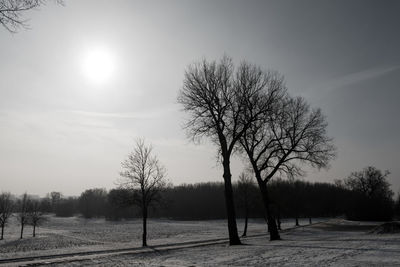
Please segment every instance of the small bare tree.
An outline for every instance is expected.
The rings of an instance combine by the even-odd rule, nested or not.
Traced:
[[[13,210],[13,202],[11,198],[11,194],[8,192],[3,192],[0,196],[0,222],[1,232],[1,236],[0,240],[3,240],[4,234],[4,229],[8,221],[12,214]]]
[[[10,32],[15,33],[20,28],[28,28],[27,20],[23,18],[23,15],[26,11],[34,9],[40,6],[45,4],[46,0],[0,0],[0,24]],[[64,4],[62,0],[56,0],[54,1],[60,4]]]
[[[21,227],[20,232],[20,239],[24,238],[23,237],[24,226],[29,222],[28,212],[29,198],[27,194],[28,193],[24,193],[22,197],[18,202],[18,211],[17,218],[19,222]]]
[[[120,172],[121,179],[119,180],[119,184],[123,187],[130,189],[133,194],[134,204],[140,208],[142,213],[143,225],[142,246],[147,246],[147,224],[148,210],[149,206],[160,200],[160,193],[167,185],[166,174],[166,170],[159,162],[156,156],[152,154],[152,145],[146,145],[144,139],[137,139],[134,150],[122,164],[123,171]]]
[[[43,212],[41,211],[40,202],[39,200],[30,200],[28,204],[28,208],[27,212],[28,222],[33,228],[32,236],[35,237],[36,237],[36,227],[40,225],[45,219]]]
[[[292,177],[303,174],[299,164],[308,163],[313,167],[322,168],[326,168],[330,160],[335,157],[336,150],[331,138],[327,137],[326,131],[327,125],[325,118],[320,109],[311,109],[309,105],[304,99],[299,97],[293,98],[285,94],[274,103],[274,108],[265,114],[263,118],[253,123],[246,132],[240,142],[247,155],[256,177],[262,196],[267,215],[268,226],[271,241],[280,239],[275,220],[272,215],[270,207],[271,203],[268,195],[267,184],[277,173],[284,176]],[[283,87],[283,76],[277,84]]]

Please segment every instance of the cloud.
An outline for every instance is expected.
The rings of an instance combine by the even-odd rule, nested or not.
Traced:
[[[337,77],[333,80],[314,86],[309,89],[313,91],[318,90],[328,91],[345,87],[368,80],[377,78],[394,71],[400,69],[399,65],[395,66],[382,66],[374,68],[364,70],[352,73]]]

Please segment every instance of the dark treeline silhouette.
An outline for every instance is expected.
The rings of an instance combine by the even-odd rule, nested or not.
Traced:
[[[85,218],[100,217],[106,216],[106,212],[108,207],[108,192],[104,189],[100,189],[96,188],[94,189],[90,189],[83,192],[79,198],[78,203],[78,209]]]
[[[354,214],[360,212],[360,207],[356,205],[355,199],[359,199],[359,193],[338,184],[324,183],[315,183],[298,180],[288,180],[278,179],[271,182],[268,189],[272,201],[271,208],[275,218],[308,218],[346,216],[347,219],[360,220],[364,218],[354,218]],[[223,194],[225,185],[221,182],[210,182],[206,183],[186,184],[166,188],[162,193],[162,200],[149,210],[149,218],[164,218],[180,220],[193,220],[226,219],[225,200]],[[102,206],[98,205],[94,210],[102,210],[95,217],[105,217],[110,220],[116,220],[140,217],[140,210],[133,205],[131,194],[125,189],[113,189],[106,195],[102,194],[104,200],[92,203],[106,203]],[[237,203],[236,210],[238,217],[245,218],[247,212],[248,218],[266,218],[262,198],[256,183],[249,183],[246,187],[246,198],[244,195],[243,186],[238,183],[233,183],[233,192]],[[393,199],[386,207],[379,210],[386,215],[382,216],[371,207],[369,220],[390,220],[395,210]],[[79,213],[88,218],[81,210],[78,209],[74,212]],[[400,197],[396,202],[400,207]],[[247,209],[244,201],[248,202]]]
[[[272,205],[274,212],[277,216],[288,218],[293,218],[297,219],[301,217],[303,218],[318,217],[333,217],[343,215],[345,215],[347,211],[348,200],[351,196],[351,192],[343,187],[328,183],[312,183],[299,180],[292,181],[288,180],[279,180],[272,181],[269,187],[270,194],[273,201]]]
[[[367,211],[362,210],[357,204],[361,196],[359,192],[354,191],[338,183],[334,184],[330,183],[309,182],[300,180],[288,180],[278,179],[271,182],[268,189],[272,200],[271,208],[276,218],[307,218],[345,216],[349,219],[360,220],[364,218],[353,217],[361,211],[369,213],[369,220],[390,220],[393,215],[400,215],[400,195],[395,199],[386,199],[389,204],[383,208],[380,206],[379,212],[385,212],[385,216],[377,217],[374,207],[384,202],[376,201],[376,205],[370,206]],[[149,208],[149,217],[156,218],[164,218],[180,220],[193,220],[226,219],[225,201],[223,194],[225,185],[221,182],[208,182],[206,183],[185,184],[168,187],[162,191],[162,201],[154,205],[154,208]],[[131,192],[127,189],[117,188],[109,191],[99,188],[85,190],[79,197],[62,197],[52,206],[50,198],[46,197],[36,200],[40,204],[35,204],[36,209],[43,213],[52,213],[60,217],[68,217],[76,215],[80,215],[85,218],[105,218],[109,220],[116,220],[137,218],[141,216],[139,208],[134,205]],[[261,195],[255,183],[249,183],[246,187],[246,198],[243,194],[243,187],[237,182],[233,184],[234,196],[237,201],[236,211],[238,217],[245,218],[247,212],[249,218],[265,218],[265,212],[263,206]],[[12,204],[14,212],[19,212],[19,200]],[[245,199],[249,202],[246,209]],[[363,205],[372,205],[369,201]],[[9,197],[5,201],[10,202]]]
[[[359,193],[352,190],[340,184],[310,182],[299,180],[288,180],[279,179],[270,182],[268,190],[272,200],[271,209],[277,219],[282,218],[309,218],[345,216],[349,219],[363,219],[361,218],[354,218],[354,214],[360,211],[360,207],[355,204],[355,200],[360,197]],[[184,184],[165,188],[161,193],[162,201],[155,204],[149,211],[148,216],[152,218],[164,218],[180,220],[193,220],[226,219],[226,213],[224,195],[224,184],[220,182],[206,182],[208,183]],[[95,188],[86,190],[77,198],[69,197],[60,199],[52,209],[48,198],[41,199],[41,212],[54,212],[56,216],[66,217],[80,214],[85,218],[99,218],[103,217],[109,220],[116,220],[136,218],[141,217],[141,211],[134,203],[131,192],[127,189],[119,188],[108,191],[104,189]],[[249,183],[244,192],[242,184],[235,182],[233,186],[234,196],[237,202],[236,211],[238,217],[245,218],[247,213],[249,218],[266,218],[261,195],[256,183]],[[371,207],[370,211],[370,220],[390,220],[397,207],[400,207],[400,197],[395,201],[391,200],[390,205],[386,207],[386,217],[378,217]]]
[[[363,220],[386,221],[396,218],[400,218],[400,193],[394,201],[393,194],[386,179],[389,172],[383,172],[373,167],[367,167],[361,171],[352,173],[348,178],[330,183],[308,182],[300,180],[277,179],[269,182],[268,193],[271,199],[270,211],[276,219],[279,230],[281,218],[294,218],[293,224],[298,224],[298,218],[310,218],[343,216],[351,220]],[[9,192],[0,194],[0,216],[1,238],[5,235],[5,229],[11,216],[15,216],[20,227],[21,239],[26,225],[32,226],[32,235],[36,236],[36,228],[47,218],[43,215],[49,212],[61,217],[81,216],[85,218],[104,218],[108,220],[116,220],[140,218],[142,211],[136,204],[132,191],[128,188],[117,188],[109,191],[99,188],[85,190],[79,197],[65,197],[59,192],[52,192],[43,198],[37,198],[25,194],[19,197],[12,196]],[[149,207],[148,218],[165,218],[179,220],[197,220],[226,219],[225,199],[223,193],[225,189],[223,182],[206,182],[208,183],[185,184],[167,187],[160,191],[160,200]],[[235,213],[242,218],[267,218],[263,201],[258,185],[252,181],[249,174],[242,174],[238,182],[233,183],[233,194],[237,203]],[[242,235],[245,235],[247,226],[245,225]]]
[[[354,214],[362,212],[370,213],[369,220],[389,220],[394,215],[400,215],[400,195],[397,196],[396,200],[388,199],[377,201],[375,206],[368,202],[362,205],[372,205],[366,210],[360,209],[359,202],[355,201],[363,198],[361,194],[346,187],[339,183],[334,184],[330,183],[309,182],[300,180],[288,180],[278,179],[271,182],[268,190],[272,200],[271,207],[276,217],[285,218],[307,218],[345,216],[349,219],[360,220],[364,218],[354,218]],[[226,218],[226,212],[223,193],[224,189],[224,184],[220,182],[206,182],[208,183],[185,184],[169,187],[162,191],[162,202],[155,204],[156,208],[149,208],[149,217],[156,218],[164,218],[180,220],[197,220],[220,219]],[[62,197],[52,206],[50,198],[46,197],[35,200],[35,208],[32,212],[52,213],[60,217],[67,217],[79,215],[85,218],[99,218],[103,217],[109,220],[116,220],[136,218],[140,217],[140,209],[135,206],[131,194],[128,189],[118,188],[109,191],[99,188],[85,190],[79,197]],[[234,195],[237,202],[236,210],[238,217],[245,218],[247,211],[249,218],[264,218],[265,214],[260,193],[255,183],[251,183],[245,187],[247,196],[243,195],[244,191],[238,183],[233,184]],[[22,198],[16,198],[4,197],[4,217],[10,216],[10,206],[15,214],[20,212]],[[385,200],[389,203],[384,207],[380,206],[379,212],[386,212],[384,217],[377,217],[374,207],[385,202]],[[249,202],[246,209],[245,199]],[[0,208],[0,217],[3,212]]]
[[[198,219],[202,220],[207,219],[217,219],[226,218],[226,212],[224,194],[224,184],[221,182],[211,182],[207,183],[185,184],[173,187],[168,189],[164,192],[165,206],[152,212],[152,216],[163,217],[175,219],[189,220]]]
[[[117,220],[133,218],[137,216],[137,211],[131,207],[134,205],[131,193],[129,189],[121,188],[116,188],[118,189],[113,189],[109,191],[107,198],[107,208],[105,216],[108,220]]]

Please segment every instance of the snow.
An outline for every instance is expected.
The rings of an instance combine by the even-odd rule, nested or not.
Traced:
[[[149,254],[131,254],[92,259],[78,263],[88,265],[129,266],[225,266],[229,265],[236,266],[352,266],[400,266],[400,235],[383,235],[369,234],[362,231],[329,231],[316,227],[301,227],[282,234],[283,241],[270,242],[264,237],[255,237],[242,240],[248,245],[238,246],[229,246],[225,244],[203,247],[163,252],[156,252]],[[65,266],[75,266],[76,263],[71,262]]]
[[[376,234],[369,231],[377,226],[377,222],[352,222],[340,219],[336,219],[308,226],[308,220],[300,220],[301,227],[293,228],[295,220],[285,220],[282,225],[285,230],[281,233],[282,240],[270,242],[265,234],[266,226],[264,220],[249,220],[248,237],[241,240],[247,245],[235,246],[228,246],[226,242],[204,245],[200,247],[191,247],[195,242],[186,247],[158,246],[164,244],[171,244],[227,237],[227,229],[225,220],[205,221],[190,221],[150,220],[148,229],[149,235],[148,242],[151,248],[136,251],[103,255],[92,255],[81,258],[68,259],[52,265],[67,266],[89,265],[118,266],[222,266],[226,265],[241,266],[325,266],[400,266],[400,234]],[[18,239],[18,226],[6,227],[5,240],[0,241],[0,258],[7,258],[37,255],[56,254],[107,249],[140,247],[141,241],[141,221],[137,220],[117,222],[108,222],[101,219],[86,220],[81,218],[52,218],[42,227],[38,229],[38,238],[29,237],[31,228],[27,227],[26,236],[22,241]],[[238,226],[240,233],[243,226],[243,221],[238,219]],[[312,221],[317,222],[317,218]]]

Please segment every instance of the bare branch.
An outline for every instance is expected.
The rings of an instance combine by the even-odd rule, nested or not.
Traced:
[[[291,178],[295,176],[303,175],[304,173],[299,166],[300,163],[306,163],[316,168],[328,168],[330,159],[331,160],[336,156],[336,150],[331,138],[327,137],[326,132],[327,123],[320,109],[311,109],[309,105],[304,99],[299,97],[293,98],[285,94],[281,94],[280,97],[275,99],[276,103],[273,105],[273,109],[266,113],[261,121],[253,123],[242,139],[241,143],[249,158],[255,172],[259,172],[265,184],[277,174],[284,175]]]
[[[12,33],[16,33],[20,28],[28,28],[27,19],[23,19],[23,15],[26,11],[34,9],[45,4],[47,0],[0,0],[0,24],[7,30]],[[59,4],[64,4],[63,0],[55,0],[55,2]]]

